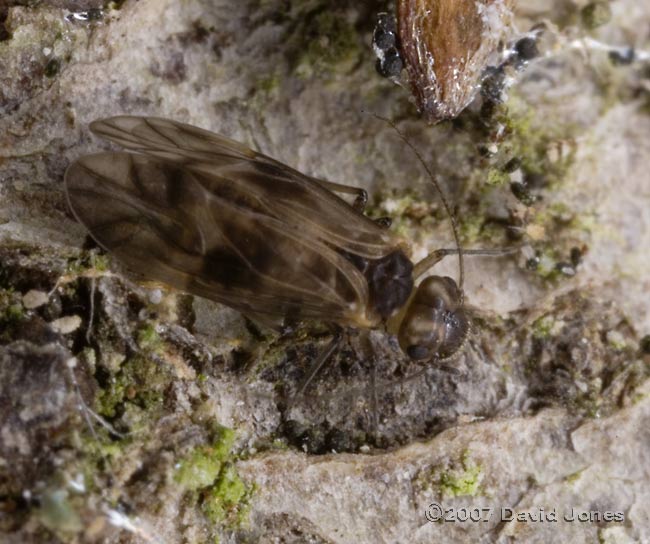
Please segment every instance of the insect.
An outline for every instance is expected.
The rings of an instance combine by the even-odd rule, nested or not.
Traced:
[[[366,200],[363,190],[316,179],[222,136],[178,122],[156,118],[121,116],[92,122],[91,131],[129,150],[86,155],[71,164],[64,177],[69,206],[94,239],[136,273],[186,292],[230,306],[262,324],[272,327],[299,320],[318,320],[365,330],[384,325],[398,336],[400,347],[413,361],[447,359],[461,347],[470,327],[463,305],[462,253],[493,254],[483,250],[437,250],[415,265],[409,258],[409,243],[360,212]],[[459,254],[460,286],[449,277],[430,276],[414,288],[414,281],[446,255]],[[334,192],[357,194],[352,206]],[[317,369],[335,348],[335,342],[318,358]]]
[[[397,5],[397,32],[398,44],[410,86],[418,108],[428,122],[433,123],[456,117],[473,99],[480,87],[484,71],[500,43],[509,31],[511,15],[511,0],[398,0]],[[379,25],[381,38],[387,33],[386,14],[380,14]],[[391,48],[379,59],[390,58]],[[380,64],[384,72],[389,70],[384,64]],[[392,60],[391,67],[397,63]]]

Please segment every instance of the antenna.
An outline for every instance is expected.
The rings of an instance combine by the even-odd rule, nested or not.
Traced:
[[[451,223],[454,239],[457,248],[459,264],[459,278],[458,285],[460,293],[460,302],[462,306],[464,295],[463,291],[464,277],[463,251],[460,244],[457,222],[446,197],[437,179],[431,171],[419,152],[395,124],[394,122],[377,114],[370,112],[374,117],[387,123],[394,129],[403,141],[413,152],[427,173],[439,196],[447,213]],[[418,270],[422,272],[428,269],[440,260],[440,253],[435,251],[416,264],[416,275]]]

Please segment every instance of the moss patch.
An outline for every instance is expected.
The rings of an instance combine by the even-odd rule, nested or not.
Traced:
[[[174,479],[189,492],[190,500],[195,499],[207,517],[215,525],[236,528],[246,521],[249,508],[249,500],[253,490],[242,481],[234,466],[235,457],[231,451],[234,443],[235,433],[230,428],[218,427],[213,445],[198,447],[181,460],[174,475]]]
[[[164,392],[173,378],[171,369],[167,366],[142,355],[136,355],[125,360],[115,374],[108,376],[97,397],[96,408],[100,415],[109,419],[113,419],[128,415],[128,422],[124,420],[131,428],[138,428],[147,427],[155,414],[162,406]]]
[[[239,526],[247,520],[249,509],[249,498],[252,491],[240,478],[232,464],[225,466],[214,483],[203,496],[203,510],[210,520],[216,524],[226,523],[230,526]]]
[[[197,490],[214,484],[227,460],[234,442],[235,434],[231,429],[223,427],[219,429],[217,441],[210,445],[202,446],[195,449],[179,463],[174,479],[187,490]]]

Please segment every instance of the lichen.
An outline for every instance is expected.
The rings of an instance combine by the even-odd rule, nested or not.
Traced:
[[[466,121],[465,128],[473,140],[484,142],[478,147],[479,155],[466,149],[460,156],[473,166],[469,175],[462,181],[466,195],[462,206],[457,213],[462,242],[469,245],[489,243],[502,244],[508,241],[504,224],[512,228],[509,233],[522,232],[526,234],[531,229],[542,238],[554,239],[561,225],[554,224],[555,230],[544,230],[549,216],[547,209],[549,205],[542,196],[547,191],[555,190],[562,186],[575,160],[575,147],[572,143],[578,128],[562,119],[541,118],[513,89],[507,102],[497,107],[490,117],[473,125]],[[523,206],[517,206],[507,201],[511,192]],[[561,228],[569,231],[572,225],[564,224]],[[472,119],[472,113],[465,113],[467,119]],[[537,245],[538,239],[531,236],[531,240]],[[504,203],[499,206],[496,199],[501,199]]]
[[[137,331],[137,342],[139,347],[146,352],[153,353],[162,351],[163,347],[163,342],[157,331],[155,322],[147,322]]]
[[[492,168],[488,170],[486,178],[486,184],[492,186],[501,186],[506,184],[509,182],[510,178],[508,174],[502,170],[496,168]]]
[[[581,258],[584,238],[592,234],[591,216],[587,213],[579,214],[562,202],[555,202],[550,204],[539,206],[530,216],[526,230],[534,244],[536,251],[536,256],[528,268],[546,281],[555,282],[566,276],[573,276]]]
[[[319,6],[308,10],[301,17],[299,27],[294,35],[295,41],[294,45],[297,55],[294,71],[299,78],[305,79],[338,71],[344,72],[348,71],[358,59],[361,52],[358,33],[352,24],[347,20],[344,12],[331,9],[327,6]]]
[[[533,324],[531,329],[534,337],[541,339],[549,338],[551,335],[556,323],[554,317],[550,315],[544,315],[536,320]]]
[[[26,317],[26,312],[22,304],[21,295],[10,288],[0,290],[0,343],[9,342],[14,336],[17,330]]]
[[[508,245],[504,233],[524,236],[513,244],[532,245],[537,255],[533,290],[508,276],[511,266],[498,272],[495,285],[506,284],[533,309],[510,314],[509,321],[493,325],[477,319],[463,356],[449,362],[450,372],[431,368],[424,377],[378,393],[378,421],[390,447],[432,437],[448,426],[461,426],[458,413],[497,419],[503,408],[514,417],[520,404],[533,411],[557,403],[565,407],[575,430],[580,408],[595,416],[614,401],[625,407],[648,396],[633,390],[647,375],[650,338],[642,340],[617,322],[605,323],[606,306],[579,307],[571,300],[564,309],[553,305],[561,290],[543,290],[563,274],[556,265],[568,259],[567,242],[579,234],[586,242],[597,227],[617,231],[600,216],[575,211],[575,193],[567,196],[565,205],[551,203],[572,165],[572,150],[554,160],[552,151],[572,137],[572,128],[548,114],[550,101],[528,98],[533,107],[524,106],[513,86],[512,98],[495,120],[504,127],[495,157],[474,155],[476,135],[449,130],[449,147],[436,129],[421,126],[402,89],[371,79],[370,28],[376,6],[319,0],[290,0],[282,3],[259,0],[272,17],[240,6],[209,32],[203,44],[187,43],[186,60],[211,59],[188,64],[188,81],[177,89],[141,77],[149,61],[167,45],[185,47],[177,37],[195,16],[222,21],[220,10],[196,3],[179,10],[167,2],[164,14],[154,2],[135,2],[121,20],[107,17],[98,35],[86,24],[74,36],[63,21],[58,32],[51,16],[41,30],[30,30],[30,19],[38,20],[39,8],[13,8],[23,18],[14,42],[4,44],[3,53],[29,39],[25,59],[33,59],[39,81],[8,66],[7,83],[25,81],[41,97],[31,101],[23,92],[10,94],[7,137],[14,156],[7,156],[9,206],[26,201],[10,213],[9,232],[39,232],[49,240],[54,225],[72,245],[80,229],[65,212],[65,200],[59,184],[67,161],[95,146],[84,127],[95,111],[111,103],[118,111],[177,116],[200,122],[202,104],[219,111],[223,131],[269,130],[266,142],[285,136],[287,149],[297,149],[311,115],[331,133],[355,142],[348,153],[359,156],[369,148],[378,178],[413,177],[410,161],[352,112],[361,104],[395,119],[439,169],[453,205],[458,207],[463,240],[479,247]],[[63,427],[50,427],[35,444],[43,454],[31,476],[15,479],[16,488],[32,490],[33,502],[16,494],[18,509],[33,509],[24,533],[39,522],[56,533],[81,531],[63,541],[83,540],[89,524],[104,520],[107,531],[123,530],[104,518],[110,508],[153,524],[155,533],[190,542],[208,539],[206,517],[218,531],[245,521],[251,491],[236,471],[263,482],[233,449],[233,431],[207,431],[214,415],[237,421],[248,444],[284,449],[319,443],[318,451],[355,451],[360,441],[350,432],[369,428],[370,401],[338,395],[348,385],[365,394],[371,367],[381,382],[411,374],[394,341],[375,334],[377,361],[343,344],[324,373],[295,412],[305,423],[286,439],[282,405],[327,340],[305,329],[283,339],[256,337],[241,358],[263,355],[252,374],[237,364],[228,342],[217,357],[198,335],[205,321],[170,319],[117,276],[99,278],[109,267],[109,258],[95,251],[72,257],[69,283],[55,288],[50,265],[39,268],[40,279],[25,271],[11,290],[0,293],[0,335],[9,342],[17,339],[27,319],[40,318],[46,341],[56,342],[76,364],[74,373],[66,373],[72,415]],[[425,224],[448,222],[438,199],[423,199],[413,193],[393,194],[394,210],[370,210],[371,217],[394,216],[393,232],[436,243]],[[89,76],[114,73],[110,66],[124,57],[119,37],[131,27],[122,22],[150,21],[158,13],[163,24],[152,43],[139,41],[141,53],[133,85],[93,79],[86,96],[81,88]],[[430,488],[447,496],[480,494],[483,472],[467,451],[425,474]],[[87,488],[80,509],[73,491],[47,479],[48,463],[83,472]],[[256,531],[268,539],[292,538],[291,530],[304,529],[301,519],[286,529],[287,509],[280,517],[256,512]],[[84,317],[80,329],[66,338],[51,334],[50,325],[61,312]],[[42,307],[26,308],[20,297],[32,288],[54,295]],[[598,268],[588,263],[595,287],[585,296],[610,302],[611,293],[598,287]],[[290,112],[291,130],[275,122],[266,124],[269,99],[272,113]],[[534,91],[538,72],[533,62],[521,86]],[[362,185],[364,180],[346,158],[343,172]],[[75,395],[76,375],[82,398],[97,414],[85,413]],[[313,170],[312,152],[301,150],[299,163]],[[25,188],[26,180],[35,188],[13,200],[13,184]],[[622,151],[638,127],[632,122],[620,145]],[[138,539],[136,534],[111,534],[106,541]],[[603,88],[614,98],[608,72],[601,77]],[[178,369],[183,365],[198,374],[195,383]],[[218,320],[214,338],[231,335]],[[515,178],[532,192],[531,196],[510,185]],[[521,369],[529,361],[536,371],[530,380]],[[494,410],[485,413],[485,398],[497,398]],[[31,262],[36,249],[21,253],[18,260]],[[268,469],[282,471],[290,453]],[[523,390],[525,403],[507,402]],[[554,417],[540,413],[546,431]],[[332,410],[315,410],[321,397]],[[40,86],[55,84],[52,93],[39,93]],[[575,72],[588,79],[600,69]],[[61,107],[45,107],[61,94]],[[223,48],[223,58],[214,63],[216,47]],[[169,363],[169,349],[177,356],[178,366]],[[345,86],[353,93],[330,96]],[[374,460],[349,456],[353,464]],[[70,252],[58,245],[62,262]],[[295,78],[320,78],[316,85]],[[252,110],[251,92],[260,94]],[[580,102],[591,100],[589,86]],[[383,471],[366,471],[370,480]],[[537,193],[532,180],[545,184]],[[524,488],[544,485],[531,480]],[[333,179],[341,172],[327,168]],[[101,15],[91,9],[88,20]],[[473,168],[475,179],[464,182]]]
[[[581,477],[584,472],[584,469],[581,469],[565,477],[565,481],[569,484],[572,484],[578,481]]]
[[[118,439],[110,434],[106,428],[99,428],[88,434],[75,432],[73,435],[73,441],[78,445],[79,451],[83,454],[82,458],[78,460],[77,468],[84,474],[88,489],[92,489],[92,485],[97,474],[106,469],[123,458],[126,452],[126,448],[133,442],[131,438],[126,437]]]
[[[612,19],[612,13],[609,0],[594,0],[583,7],[580,14],[583,25],[588,29],[594,29],[607,23]]]
[[[621,332],[616,330],[611,330],[606,333],[606,339],[610,347],[621,352],[629,347],[625,338]]]
[[[570,147],[557,156],[550,153],[552,146],[571,139],[575,131],[575,127],[554,119],[539,119],[534,110],[513,93],[504,107],[500,109],[496,118],[496,122],[502,125],[505,137],[501,147],[501,153],[510,158],[516,158],[525,177],[534,175],[544,176],[546,185],[550,186],[563,180],[575,158],[575,150]]]
[[[465,452],[462,457],[461,462],[461,469],[457,469],[443,470],[439,476],[439,486],[441,494],[446,497],[467,496],[476,496],[479,492],[479,488],[482,475],[482,468],[470,459],[469,452]]]
[[[572,413],[591,418],[607,416],[629,402],[633,403],[640,385],[647,379],[650,369],[639,357],[634,329],[616,309],[599,301],[593,292],[574,291],[555,300],[553,307],[540,316],[535,313],[533,321],[523,325],[515,351],[512,356],[525,362],[524,372],[532,398],[544,399],[544,403],[557,404],[569,408]]]
[[[466,449],[458,460],[452,460],[447,464],[443,466],[435,466],[418,474],[415,484],[417,488],[436,490],[443,497],[475,496],[481,493],[480,484],[483,478],[483,472],[482,467],[471,458],[471,452]]]
[[[459,223],[459,233],[462,243],[468,245],[473,245],[478,240],[484,238],[482,234],[485,223],[485,219],[484,212],[478,211],[475,211],[463,214]]]
[[[426,228],[445,220],[446,217],[441,207],[435,200],[423,199],[421,194],[411,188],[399,190],[393,189],[377,192],[373,201],[365,208],[365,214],[369,217],[376,219],[389,216],[392,222],[390,230],[411,241],[417,243],[429,236]]]
[[[35,512],[36,516],[45,527],[58,534],[73,534],[79,532],[83,527],[80,515],[70,501],[70,494],[68,490],[64,488],[57,488],[53,489],[48,489],[40,495],[40,505]]]
[[[536,273],[542,278],[546,280],[553,281],[559,277],[559,272],[556,266],[557,260],[557,252],[551,247],[545,247],[538,250],[537,259],[537,263],[535,269]]]
[[[273,94],[278,91],[281,86],[282,80],[281,75],[277,72],[273,72],[270,74],[268,74],[260,78],[256,86],[256,91],[265,94],[265,100],[268,96]]]
[[[92,251],[84,251],[79,254],[69,258],[67,264],[65,275],[71,277],[75,277],[89,275],[100,275],[110,269],[110,257],[106,254],[101,254],[94,250]]]

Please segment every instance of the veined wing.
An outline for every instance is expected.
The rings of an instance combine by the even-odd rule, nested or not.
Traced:
[[[164,282],[176,288],[223,303],[244,313],[276,319],[284,317],[330,319],[345,324],[367,324],[368,286],[363,274],[333,246],[313,234],[313,229],[285,221],[276,215],[275,197],[262,198],[261,193],[247,193],[248,184],[233,183],[232,176],[246,176],[246,168],[256,163],[248,159],[228,165],[226,178],[221,163],[199,161],[195,158],[169,161],[155,156],[119,152],[95,154],[83,157],[71,165],[66,173],[66,186],[70,207],[98,242],[136,272],[147,278]]]
[[[308,236],[365,258],[375,259],[383,257],[399,246],[406,248],[406,243],[395,235],[378,227],[374,222],[356,211],[343,200],[325,188],[316,180],[271,158],[256,152],[239,143],[211,132],[188,125],[160,118],[119,116],[93,122],[90,127],[93,132],[128,149],[181,165],[190,165],[194,168],[208,173],[220,186],[224,180],[229,180],[234,192],[263,204],[268,215],[279,219],[290,228],[298,229]],[[206,190],[211,191],[210,182],[206,180]]]

